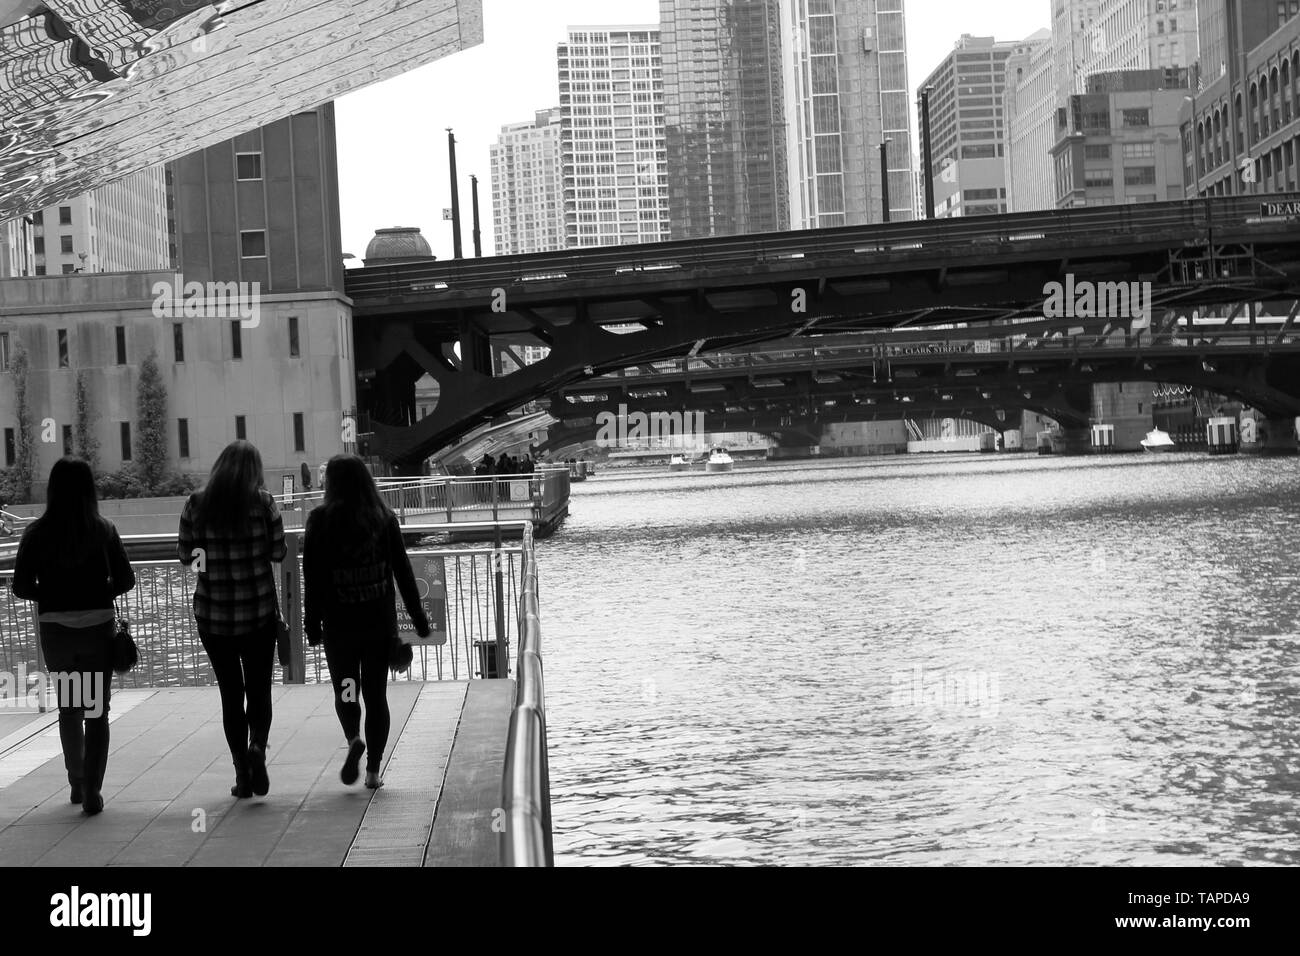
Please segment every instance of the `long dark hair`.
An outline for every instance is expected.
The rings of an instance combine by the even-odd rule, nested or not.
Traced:
[[[236,440],[225,447],[212,467],[208,480],[200,496],[196,525],[206,532],[229,536],[247,533],[250,528],[250,514],[259,506],[264,485],[264,473],[261,455],[255,445],[243,440]]]
[[[355,455],[340,454],[332,457],[326,465],[323,516],[331,537],[337,539],[341,537],[357,545],[363,545],[378,537],[393,513],[380,496],[374,480],[364,462]]]
[[[107,536],[106,521],[100,516],[92,469],[88,463],[79,458],[68,456],[60,459],[53,465],[48,479],[46,508],[38,522],[33,524],[33,530],[37,528],[46,553],[55,555],[60,566],[73,568],[85,561],[93,549],[101,547]]]

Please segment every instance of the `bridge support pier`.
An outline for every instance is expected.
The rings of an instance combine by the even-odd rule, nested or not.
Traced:
[[[1054,440],[1054,453],[1068,455],[1081,455],[1090,453],[1092,449],[1091,441],[1092,437],[1090,428],[1063,429],[1059,434],[1059,439]]]
[[[1297,439],[1297,428],[1300,423],[1300,418],[1280,417],[1266,417],[1250,410],[1242,413],[1239,450],[1243,454],[1287,455],[1300,453],[1300,443]]]

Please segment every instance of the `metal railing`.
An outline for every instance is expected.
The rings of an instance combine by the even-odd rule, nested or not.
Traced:
[[[507,826],[500,836],[501,862],[506,866],[532,867],[553,865],[549,772],[537,575],[531,527],[525,530],[522,560],[522,582],[518,612],[519,643],[518,648],[516,701],[510,717],[503,777],[503,805]]]
[[[446,573],[446,644],[416,647],[413,665],[403,676],[407,680],[455,680],[509,675],[509,647],[517,639],[524,547],[495,545],[451,548],[409,548],[408,554],[418,574],[423,559],[442,558]],[[141,655],[133,671],[116,678],[119,687],[208,686],[216,682],[202,647],[192,610],[195,572],[172,559],[132,561],[136,574],[136,588],[118,598],[118,614],[128,618]],[[303,624],[300,531],[286,531],[288,554],[284,562],[274,567],[280,608],[290,628],[290,667],[276,666],[276,680],[287,683],[326,682],[329,678],[323,648],[306,645]],[[34,604],[16,598],[12,592],[12,571],[0,571],[0,671],[34,673],[45,670]],[[127,542],[174,544],[174,535],[123,536]],[[517,530],[519,522],[480,525],[486,530]],[[444,530],[442,525],[407,525],[405,531]],[[500,673],[492,671],[492,661],[501,662]]]
[[[382,479],[377,481],[380,496],[405,526],[420,522],[444,521],[448,524],[460,524],[465,522],[530,520],[539,523],[548,521],[567,506],[570,492],[570,475],[568,469],[546,467],[531,473],[483,476],[441,476],[412,479]],[[321,491],[275,496],[287,529],[304,527],[308,513],[323,501]]]

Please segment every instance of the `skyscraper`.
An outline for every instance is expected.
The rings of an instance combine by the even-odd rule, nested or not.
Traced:
[[[32,216],[24,216],[4,223],[0,223],[0,279],[25,276],[35,274],[35,263],[34,240],[35,229]]]
[[[528,254],[557,250],[565,247],[565,221],[561,166],[561,110],[557,108],[537,112],[533,121],[505,125],[490,150],[495,254],[500,255]]]
[[[672,172],[668,191],[672,238],[683,238],[786,230],[789,226],[786,132],[779,0],[660,0],[668,167]]]
[[[166,269],[170,266],[165,169],[156,165],[37,213],[33,217],[35,225],[35,275],[49,275],[82,272],[115,272]]]
[[[1197,63],[1199,46],[1196,0],[1097,0],[1096,11],[1079,64],[1079,83],[1086,85],[1089,75],[1106,72],[1188,67]]]
[[[792,228],[812,228],[883,221],[879,145],[886,139],[891,220],[915,218],[911,171],[912,153],[903,0],[781,0],[783,29],[788,41],[786,113],[790,140],[789,165]]]
[[[1026,39],[1024,45],[1007,59],[1003,100],[1003,110],[1006,133],[1005,154],[1005,174],[1008,212],[1018,212],[1054,208],[1056,195],[1050,152],[1055,140],[1057,94],[1055,68],[1050,30],[1040,30]]]
[[[657,26],[570,27],[568,41],[557,48],[561,113],[561,159],[565,213],[565,247],[631,244],[669,239],[669,208],[660,30]]]
[[[935,216],[954,217],[1007,212],[1003,94],[1007,75],[1006,64],[1014,53],[1031,51],[1035,42],[995,42],[993,38],[963,35],[952,51],[921,87],[931,89],[929,103],[932,169],[927,171],[934,183]]]

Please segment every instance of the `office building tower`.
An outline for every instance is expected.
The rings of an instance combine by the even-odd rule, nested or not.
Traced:
[[[884,219],[879,146],[885,139],[891,221],[916,218],[912,179],[912,144],[903,0],[782,0],[783,34],[788,38],[786,58],[786,117],[790,139],[788,155],[792,228],[812,228],[880,222]]]
[[[533,121],[505,125],[490,150],[494,248],[497,255],[529,254],[563,249],[565,245],[565,225],[561,165],[561,111],[556,108],[537,112]]]
[[[1003,213],[1007,210],[1003,99],[1007,60],[1015,53],[1029,51],[1035,44],[1020,42],[996,42],[992,37],[961,36],[954,49],[926,80],[921,89],[929,88],[930,131],[933,168],[927,171],[934,184],[935,215],[939,218]]]
[[[1097,0],[1095,18],[1087,32],[1087,40],[1079,66],[1081,83],[1086,84],[1088,77],[1096,73],[1171,68],[1185,68],[1197,64],[1199,47],[1196,0]]]
[[[632,244],[670,239],[668,185],[660,31],[657,26],[573,26],[557,51],[561,108],[561,162],[565,211],[565,247]]]
[[[673,239],[779,231],[790,228],[780,9],[779,0],[660,0],[667,158],[669,171],[669,218]]]

